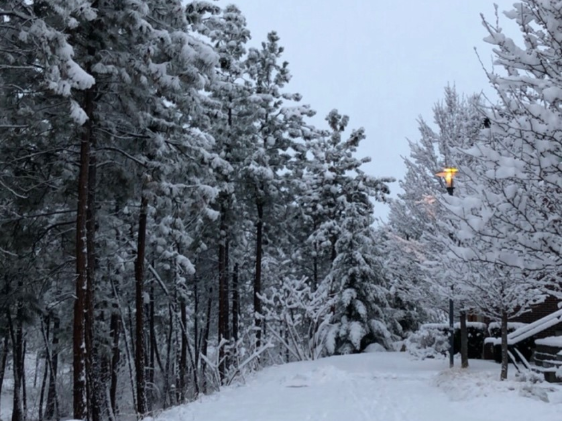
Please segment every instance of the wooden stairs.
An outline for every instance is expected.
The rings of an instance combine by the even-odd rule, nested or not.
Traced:
[[[552,339],[550,338],[546,338],[543,340],[536,340],[536,348],[531,359],[532,367],[534,371],[543,373],[546,381],[551,382],[562,382],[562,378],[557,378],[556,373],[562,366],[562,343],[559,345],[553,344],[549,344],[548,339]],[[558,339],[558,338],[551,338],[553,339]]]
[[[515,330],[508,335],[508,354],[511,361],[518,371],[522,369],[530,370],[544,375],[545,380],[549,382],[562,382],[562,378],[556,375],[557,372],[562,372],[562,337],[553,337],[538,339],[535,340],[535,348],[530,362],[523,356],[515,346],[518,343],[528,338],[532,337],[557,324],[562,323],[562,310],[559,310],[530,324]],[[501,343],[501,340],[496,339],[495,344]]]

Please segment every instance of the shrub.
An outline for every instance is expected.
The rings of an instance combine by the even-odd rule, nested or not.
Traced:
[[[418,331],[411,333],[404,343],[408,352],[416,357],[421,359],[432,358],[441,358],[447,354],[449,347],[449,327],[445,324],[426,324],[422,325]]]

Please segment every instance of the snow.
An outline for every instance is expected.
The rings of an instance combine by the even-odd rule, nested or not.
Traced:
[[[468,328],[473,328],[481,330],[486,330],[487,326],[485,323],[479,322],[466,322],[467,329]],[[456,329],[460,329],[460,322],[456,322],[454,325],[455,330]]]
[[[544,338],[535,340],[536,345],[542,345],[556,347],[562,347],[562,337],[548,337]]]
[[[82,125],[88,120],[88,116],[85,112],[76,101],[72,100],[70,102],[70,113],[71,117],[74,121],[80,125]]]
[[[546,88],[542,91],[545,101],[546,101],[551,103],[559,99],[562,99],[562,89],[561,89],[557,87],[548,87],[550,88]]]
[[[13,400],[11,392],[6,394],[5,389],[0,397],[0,420],[7,420],[11,419],[12,411],[12,404]],[[4,380],[5,384],[4,385],[4,389],[8,388],[13,389],[13,383],[6,384],[8,381]]]
[[[519,322],[508,322],[508,329],[519,329],[523,327],[528,325],[527,323]],[[499,322],[490,322],[488,326],[488,330],[490,331],[493,329],[500,329],[501,327],[501,323]]]
[[[367,346],[364,351],[366,353],[386,352],[387,351],[382,345],[377,343],[374,343]]]
[[[544,383],[518,382],[512,378],[503,382],[499,381],[499,365],[488,361],[471,360],[469,370],[449,369],[447,360],[411,360],[407,353],[387,352],[376,352],[327,358],[309,362],[301,362],[268,368],[252,376],[246,384],[226,387],[219,393],[203,397],[199,401],[168,410],[158,415],[155,421],[302,421],[307,420],[340,421],[344,420],[363,421],[451,421],[527,421],[534,418],[543,421],[559,421],[562,408],[562,386]]]

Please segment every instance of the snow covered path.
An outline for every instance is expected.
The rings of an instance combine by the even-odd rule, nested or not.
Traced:
[[[157,417],[157,421],[449,421],[557,421],[562,419],[562,387],[546,384],[534,385],[513,381],[499,382],[499,365],[483,361],[472,361],[468,372],[447,369],[447,362],[443,360],[412,361],[406,353],[373,353],[329,358],[313,362],[296,363],[267,369],[258,374],[244,385],[226,388],[219,393],[190,404],[169,410]],[[536,395],[549,398],[550,403],[543,402]]]

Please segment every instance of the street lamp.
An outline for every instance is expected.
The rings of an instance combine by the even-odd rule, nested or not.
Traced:
[[[449,302],[449,317],[450,337],[449,360],[451,369],[454,365],[454,302],[451,295]],[[454,190],[454,178],[459,169],[456,168],[449,167],[438,173],[436,175],[445,179],[447,191],[449,195],[453,196]],[[453,285],[451,285],[451,294],[453,291]]]
[[[442,172],[437,173],[436,175],[444,178],[447,186],[447,192],[452,196],[454,191],[454,187],[453,180],[458,170],[457,168],[453,168],[449,167],[444,169]]]

